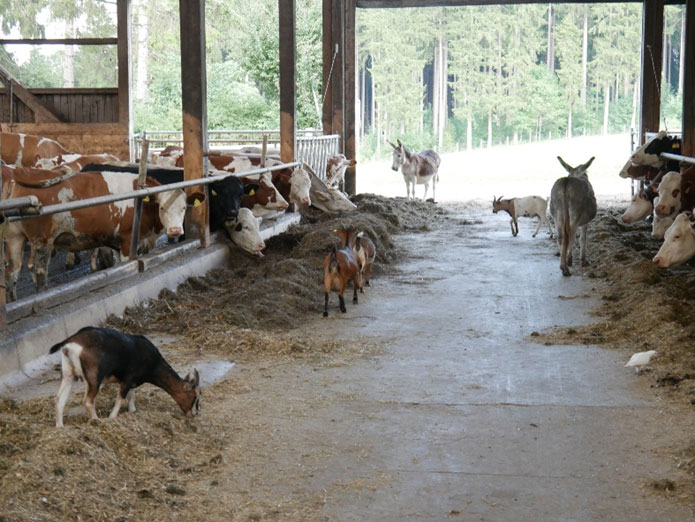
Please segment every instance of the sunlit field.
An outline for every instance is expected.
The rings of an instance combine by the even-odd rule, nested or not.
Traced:
[[[443,154],[440,169],[440,180],[436,188],[436,201],[492,200],[493,195],[507,198],[537,195],[548,198],[554,181],[567,173],[556,159],[558,155],[572,166],[586,162],[592,155],[596,158],[589,170],[589,178],[599,200],[619,203],[630,199],[630,181],[619,177],[618,172],[629,156],[630,140],[628,133],[619,135],[582,137],[527,144],[501,146],[472,150],[474,151]],[[357,168],[357,191],[361,193],[373,193],[388,196],[406,196],[406,187],[401,173],[392,171],[390,161],[359,162]],[[416,185],[416,197],[423,198],[424,185]]]

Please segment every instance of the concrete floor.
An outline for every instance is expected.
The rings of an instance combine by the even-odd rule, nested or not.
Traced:
[[[293,383],[320,381],[321,387],[304,384],[292,388],[299,398],[321,397],[300,421],[289,415],[267,419],[279,433],[290,433],[298,450],[326,451],[331,457],[295,480],[296,489],[317,491],[338,483],[360,487],[332,489],[321,513],[329,520],[352,521],[448,520],[527,521],[695,521],[692,510],[652,491],[646,486],[651,480],[684,478],[659,448],[672,442],[666,428],[664,406],[648,387],[648,378],[623,367],[627,354],[588,346],[543,346],[529,341],[528,334],[555,326],[591,322],[588,313],[597,300],[592,281],[577,275],[564,279],[546,230],[533,240],[531,221],[522,221],[520,237],[512,238],[505,218],[466,212],[467,226],[454,217],[447,228],[428,233],[399,236],[396,240],[415,255],[400,266],[397,275],[375,279],[357,308],[348,302],[348,314],[339,314],[334,295],[329,319],[317,320],[315,326],[334,329],[339,337],[371,336],[386,344],[387,352],[381,356],[332,369],[316,369],[297,376]]]

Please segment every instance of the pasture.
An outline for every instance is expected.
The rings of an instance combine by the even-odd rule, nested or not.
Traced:
[[[64,429],[55,431],[53,405],[61,374],[54,369],[0,398],[0,518],[11,521],[71,519],[100,520],[336,520],[494,520],[501,521],[626,519],[633,521],[688,520],[695,505],[693,419],[694,386],[692,266],[660,271],[649,261],[659,247],[645,224],[623,225],[618,218],[629,199],[629,182],[617,176],[627,156],[627,136],[572,139],[443,155],[437,205],[404,199],[405,182],[386,162],[358,164],[358,188],[357,213],[305,211],[301,224],[268,241],[264,259],[236,252],[229,267],[193,278],[180,287],[108,321],[110,326],[151,337],[179,373],[198,367],[204,384],[199,417],[184,419],[168,394],[146,385],[137,391],[137,410],[107,421],[115,390],[109,386],[96,397],[100,421],[88,422],[77,392],[68,401]],[[597,156],[588,173],[599,200],[599,214],[589,227],[589,267],[574,266],[571,279],[561,276],[555,242],[543,228],[534,239],[535,220],[521,219],[519,236],[511,237],[507,216],[491,214],[492,196],[548,195],[553,182],[564,173],[557,156],[575,165]],[[355,224],[375,241],[377,254],[370,286],[342,315],[333,293],[324,319],[321,261],[337,240],[333,228]],[[633,352],[655,348],[659,356],[641,376],[623,366]]]

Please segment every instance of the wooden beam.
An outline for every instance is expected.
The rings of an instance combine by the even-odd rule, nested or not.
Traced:
[[[662,67],[663,31],[664,9],[664,0],[644,0],[643,6],[642,25],[641,79],[640,100],[641,113],[640,122],[640,137],[641,143],[645,143],[645,132],[658,132],[660,128],[660,94]]]
[[[686,5],[686,14],[684,72],[682,120],[682,154],[688,156],[695,157],[695,0],[687,0]]]
[[[333,101],[331,83],[332,70],[334,66],[333,60],[336,55],[336,46],[333,39],[333,0],[323,0],[322,56],[323,62],[322,87],[323,95],[322,104],[322,113],[323,133],[328,135],[333,133],[332,120],[332,111]]]
[[[296,140],[296,9],[295,0],[278,0],[279,18],[279,71],[280,93],[280,143],[281,161],[286,162],[295,162]]]
[[[132,103],[130,95],[131,89],[131,61],[130,57],[131,39],[131,26],[130,22],[131,6],[131,0],[118,0],[117,5],[117,32],[118,36],[117,40],[118,68],[118,120],[120,125],[128,128],[129,140],[129,146],[132,160],[132,122],[130,116],[132,113]]]
[[[118,45],[118,38],[65,38],[63,39],[0,39],[0,45],[21,45],[25,44],[34,45]]]
[[[344,29],[344,12],[342,0],[332,0],[332,37],[334,53],[337,48],[337,52],[333,65],[333,69],[330,81],[329,87],[332,91],[332,106],[331,110],[332,120],[332,134],[336,134],[340,135],[339,152],[344,153],[345,148],[344,133],[344,92],[345,52]]]
[[[358,8],[399,8],[432,7],[481,6],[494,5],[525,4],[544,4],[575,3],[570,0],[553,0],[544,2],[540,0],[357,0],[356,4]],[[582,0],[582,3],[633,3],[642,0]],[[684,0],[669,0],[667,4],[681,4]]]
[[[344,57],[344,82],[345,86],[344,93],[344,153],[348,159],[356,159],[356,140],[355,136],[356,128],[356,76],[357,72],[356,63],[357,59],[356,52],[356,5],[355,0],[345,0],[344,7],[344,44],[345,48]],[[344,188],[348,195],[356,195],[356,167],[349,167],[345,173],[345,183]]]
[[[205,0],[187,0],[179,2],[180,22],[182,97],[183,120],[184,180],[199,179],[205,176],[204,165],[204,154],[208,148],[207,135],[206,76],[205,45]],[[209,197],[206,185],[187,188],[187,194],[197,191],[206,193],[206,201],[202,212],[189,213],[187,223],[195,218],[200,232],[201,246],[206,247],[210,244],[209,219]],[[185,233],[189,234],[193,231],[188,229]]]
[[[59,123],[61,120],[50,110],[46,107],[30,92],[15,80],[10,80],[12,83],[12,93],[33,111],[36,124],[37,123]],[[9,103],[13,103],[11,99]]]

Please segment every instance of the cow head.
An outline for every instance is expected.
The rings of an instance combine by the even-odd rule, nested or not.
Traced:
[[[656,216],[663,217],[674,217],[681,209],[681,189],[682,175],[676,171],[666,173],[658,184],[658,192],[659,200],[654,202],[654,210]]]
[[[653,260],[656,265],[662,268],[667,268],[671,266],[675,266],[683,263],[695,255],[695,218],[691,212],[685,212],[678,215],[670,227],[666,230],[663,243]]]
[[[658,155],[663,152],[671,152],[668,148],[673,146],[673,140],[667,136],[666,131],[662,131],[646,143],[635,150],[621,170],[619,175],[624,178],[632,177],[629,172],[630,167],[637,165],[649,166],[659,168],[664,164]],[[679,149],[680,141],[678,141],[678,151]]]
[[[180,236],[183,232],[183,223],[187,205],[199,205],[205,201],[205,195],[201,193],[194,193],[187,197],[184,191],[180,189],[162,192],[149,197],[154,203],[158,204],[158,208],[159,218],[168,237],[173,238]]]
[[[557,158],[563,167],[568,173],[568,177],[575,177],[583,179],[588,181],[588,176],[586,172],[593,161],[594,161],[595,157],[590,158],[587,162],[576,167],[573,167],[568,164],[559,156]]]
[[[210,184],[211,210],[211,218],[214,214],[217,220],[221,222],[235,220],[239,213],[242,195],[247,194],[259,188],[259,184],[250,184],[245,186],[243,182],[240,178],[233,176],[218,181]]]
[[[225,221],[225,227],[232,241],[238,246],[251,254],[263,257],[262,251],[266,246],[261,236],[259,226],[262,218],[255,218],[250,210],[246,208],[240,208],[236,219]]]
[[[622,215],[621,218],[624,223],[634,223],[647,217],[653,210],[652,200],[646,190],[643,189],[634,195],[630,205]]]
[[[290,179],[290,202],[298,205],[299,206],[306,206],[311,205],[310,191],[311,187],[311,179],[308,173],[304,170],[298,167],[293,170]]]

